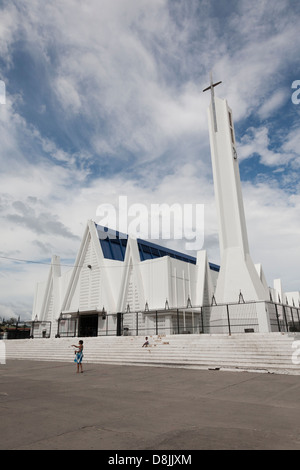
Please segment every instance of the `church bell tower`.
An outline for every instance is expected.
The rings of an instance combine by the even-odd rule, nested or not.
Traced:
[[[225,100],[215,97],[214,89],[220,82],[214,84],[211,77],[211,85],[202,91],[211,90],[211,100],[208,110],[208,117],[211,153],[215,196],[219,227],[219,236],[221,265],[215,293],[215,299],[218,304],[225,303],[237,302],[242,294],[244,302],[268,300],[269,296],[268,290],[261,280],[250,256],[240,177],[238,157],[235,136],[232,111]]]

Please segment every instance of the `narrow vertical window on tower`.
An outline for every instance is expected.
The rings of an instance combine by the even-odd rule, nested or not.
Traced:
[[[237,154],[235,146],[235,142],[234,133],[233,124],[232,115],[230,111],[228,111],[229,122],[231,138],[233,149],[233,155],[234,159],[237,159]]]
[[[228,112],[229,119],[230,129],[231,134],[232,144],[235,145],[234,135],[233,126],[232,116],[230,112]]]

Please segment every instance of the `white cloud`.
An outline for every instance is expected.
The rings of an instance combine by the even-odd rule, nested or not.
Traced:
[[[72,82],[70,78],[62,77],[57,77],[57,78],[54,84],[54,87],[57,94],[62,107],[68,112],[73,113],[78,113],[81,108],[81,100],[76,88]]]
[[[266,99],[262,105],[259,110],[259,114],[262,120],[274,114],[274,112],[280,108],[283,105],[290,99],[290,95],[288,90],[286,89],[283,89],[276,91],[267,99]]]
[[[295,39],[298,34],[298,16],[293,7],[293,3],[288,0],[271,4],[269,0],[258,2],[241,1],[229,20],[230,28],[226,29],[223,39],[227,46],[225,51],[221,48],[216,48],[217,52],[213,53],[216,79],[223,80],[223,89],[233,109],[235,119],[246,118],[252,113],[262,113],[260,117],[264,118],[271,113],[271,109],[277,109],[284,101],[285,94],[290,90],[291,82],[285,81],[282,87],[282,79],[288,76],[286,71],[294,69],[297,55],[297,47]],[[279,82],[281,85],[278,91]]]
[[[5,319],[10,319],[12,318],[17,319],[17,317],[15,313],[13,308],[7,305],[1,305],[0,303],[0,317],[2,321],[3,317]]]
[[[9,67],[11,64],[11,45],[14,40],[16,32],[18,31],[19,26],[19,16],[16,8],[12,3],[7,3],[7,5],[3,8],[1,12],[0,31],[0,55],[5,62],[6,67]]]
[[[295,291],[299,290],[300,278],[299,267],[300,247],[299,249],[300,229],[300,199],[298,195],[288,194],[283,190],[274,181],[271,185],[268,181],[254,185],[249,183],[243,185],[243,189],[245,204],[245,210],[249,237],[250,249],[253,259],[257,263],[262,263],[269,285],[273,286],[273,279],[282,278],[283,285],[286,290]]]
[[[295,170],[299,170],[300,166],[300,130],[297,126],[297,128],[291,130],[286,137],[285,141],[282,147],[284,152],[288,152],[294,156],[293,160],[292,165]]]
[[[267,127],[252,128],[252,127],[247,129],[247,133],[241,138],[239,145],[239,155],[241,160],[247,159],[255,154],[259,155],[262,164],[273,167],[273,166],[284,165],[288,164],[295,157],[293,153],[289,151],[289,144],[282,145],[274,151],[270,149],[270,142],[269,131]],[[289,142],[293,145],[293,139]]]

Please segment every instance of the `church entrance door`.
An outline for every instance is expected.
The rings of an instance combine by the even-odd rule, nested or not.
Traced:
[[[97,336],[98,330],[98,314],[92,314],[90,315],[80,315],[79,320],[78,336],[82,337],[93,336]]]

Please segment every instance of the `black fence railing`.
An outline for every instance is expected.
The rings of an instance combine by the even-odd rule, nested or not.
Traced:
[[[277,327],[277,331],[282,332],[300,332],[300,307],[293,306],[270,302],[268,304],[268,308],[270,320],[271,327],[274,327],[276,332],[276,325]]]
[[[247,333],[264,331],[279,332],[295,332],[300,331],[300,307],[279,304],[269,301],[261,302],[244,302],[240,303],[194,307],[127,312],[110,313],[102,313],[86,316],[61,316],[58,322],[58,330],[57,335],[61,337],[76,336],[131,336],[191,334],[224,334]]]
[[[32,321],[31,324],[31,328],[30,337],[33,338],[50,338],[51,334],[52,321]]]
[[[51,334],[51,329],[52,321],[31,321],[21,322],[21,321],[14,325],[9,325],[1,328],[0,335],[0,339],[16,339],[39,338],[50,338]]]
[[[0,330],[0,339],[25,339],[30,337],[30,333],[31,329],[30,324],[29,322],[19,322],[14,325],[6,325],[1,327]]]
[[[78,317],[74,317],[66,318],[62,316],[61,316],[58,322],[57,338],[58,337],[73,337],[78,336],[78,321],[79,321]]]

